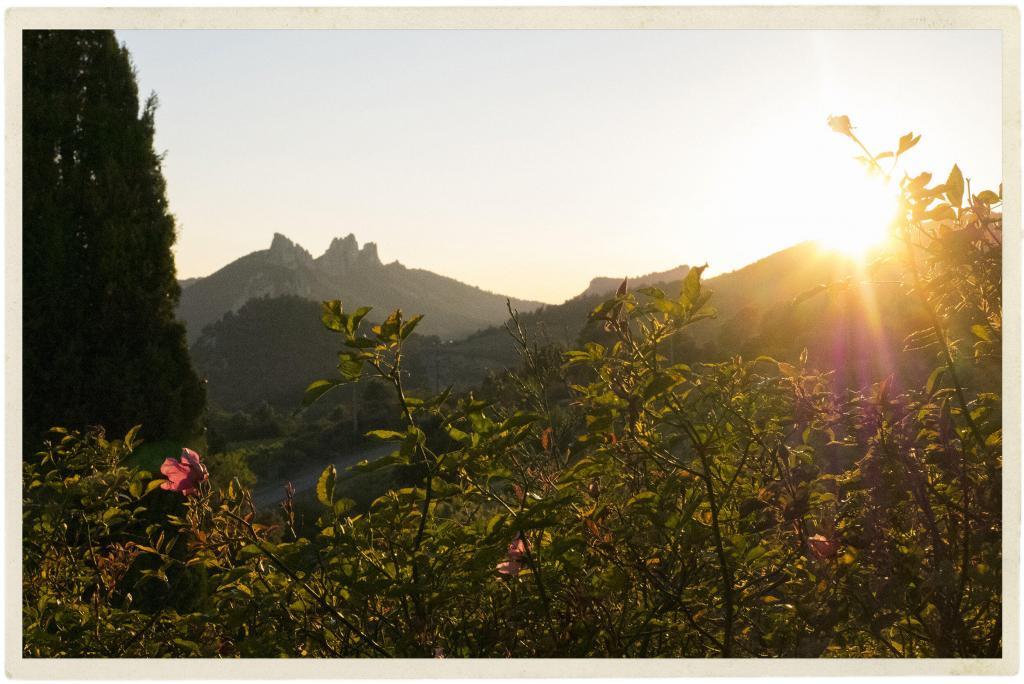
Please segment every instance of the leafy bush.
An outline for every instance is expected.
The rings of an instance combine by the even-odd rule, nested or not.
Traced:
[[[562,356],[527,339],[514,315],[509,327],[523,366],[496,378],[478,393],[415,395],[404,386],[403,347],[420,319],[394,312],[364,333],[365,308],[346,313],[338,301],[324,302],[321,322],[340,339],[339,376],[309,385],[306,402],[368,376],[393,390],[399,420],[368,435],[395,444],[392,455],[358,465],[344,478],[331,465],[320,475],[312,514],[289,495],[275,520],[257,518],[250,494],[237,480],[214,488],[194,453],[161,466],[167,482],[121,466],[134,441],[110,442],[98,434],[66,434],[25,465],[25,652],[30,655],[372,656],[993,657],[1001,654],[1001,412],[999,378],[1001,335],[999,192],[970,193],[956,166],[943,184],[930,186],[929,174],[900,180],[902,203],[888,258],[900,279],[905,305],[916,307],[927,326],[908,335],[906,354],[933,365],[926,384],[901,388],[890,376],[861,391],[838,389],[833,374],[812,370],[806,353],[789,360],[761,357],[678,363],[666,351],[714,311],[699,268],[690,269],[676,294],[650,287],[631,292],[626,282],[590,315],[596,335]],[[917,142],[911,134],[894,151],[862,158],[875,174]],[[372,501],[355,501],[358,483],[381,479],[388,491]],[[860,145],[846,117],[834,117],[831,126]]]

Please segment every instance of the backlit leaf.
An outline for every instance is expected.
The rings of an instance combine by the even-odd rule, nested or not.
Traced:
[[[341,384],[340,382],[331,380],[319,380],[313,382],[306,388],[302,402],[304,406],[310,405],[326,393]]]
[[[954,165],[945,184],[946,189],[945,194],[951,205],[956,208],[960,208],[962,202],[964,190],[964,180],[961,172],[957,165]]]
[[[319,502],[326,506],[330,507],[333,503],[335,486],[337,478],[337,472],[333,463],[323,470],[318,480],[316,487],[316,495]]]

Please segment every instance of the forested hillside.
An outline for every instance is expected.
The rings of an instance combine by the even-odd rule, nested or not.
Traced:
[[[330,372],[337,366],[336,341],[319,321],[320,303],[296,296],[285,295],[250,299],[237,313],[231,312],[207,328],[191,350],[195,365],[206,380],[211,403],[222,410],[250,410],[265,402],[283,411],[293,411],[299,407],[304,389],[313,380]],[[437,355],[447,348],[436,336],[415,335],[409,341],[407,357],[410,386],[425,389],[434,387]],[[464,386],[481,381],[483,375],[467,375],[460,384]]]

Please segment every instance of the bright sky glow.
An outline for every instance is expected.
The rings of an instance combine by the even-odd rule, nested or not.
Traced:
[[[594,276],[634,275],[707,261],[710,274],[731,270],[802,240],[817,239],[855,253],[877,239],[892,202],[886,192],[864,180],[852,142],[828,129],[829,114],[849,114],[861,139],[876,151],[890,148],[910,129],[924,136],[905,161],[908,173],[930,170],[940,182],[956,161],[976,191],[999,184],[1001,161],[1001,35],[993,31],[199,31],[119,31],[134,56],[142,93],[158,92],[157,147],[164,152],[170,204],[180,226],[176,253],[179,277],[206,275],[244,254],[269,246],[273,232],[282,232],[318,256],[334,237],[354,232],[360,242],[377,241],[382,259],[424,268],[503,294],[557,303],[580,292]]]
[[[839,251],[857,258],[887,239],[891,224],[897,216],[899,194],[898,177],[887,180],[880,174],[868,174],[860,163],[852,163],[848,157],[838,156],[830,162],[822,159],[822,172],[814,176],[808,176],[804,182],[804,191],[820,200],[811,204],[820,215],[800,217],[800,229],[827,248]],[[801,169],[786,170],[791,177],[800,177]],[[883,163],[883,168],[887,170],[889,165]],[[943,178],[936,178],[934,182],[940,182]]]

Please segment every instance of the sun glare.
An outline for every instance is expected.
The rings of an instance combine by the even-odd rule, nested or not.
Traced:
[[[893,182],[887,184],[881,177],[869,175],[851,159],[851,168],[832,175],[830,185],[831,209],[822,216],[816,227],[815,238],[824,248],[837,251],[851,257],[860,257],[886,240],[891,223],[895,219],[898,206],[898,195]]]
[[[748,216],[755,221],[760,218],[771,227],[776,250],[804,241],[814,241],[824,250],[858,260],[885,243],[899,207],[898,183],[894,180],[886,182],[880,174],[872,175],[855,159],[856,147],[824,126],[820,130],[808,133],[804,141],[795,133],[763,141],[744,141],[744,164],[739,167],[738,186],[744,188]],[[736,244],[735,249],[744,249],[744,244]]]

